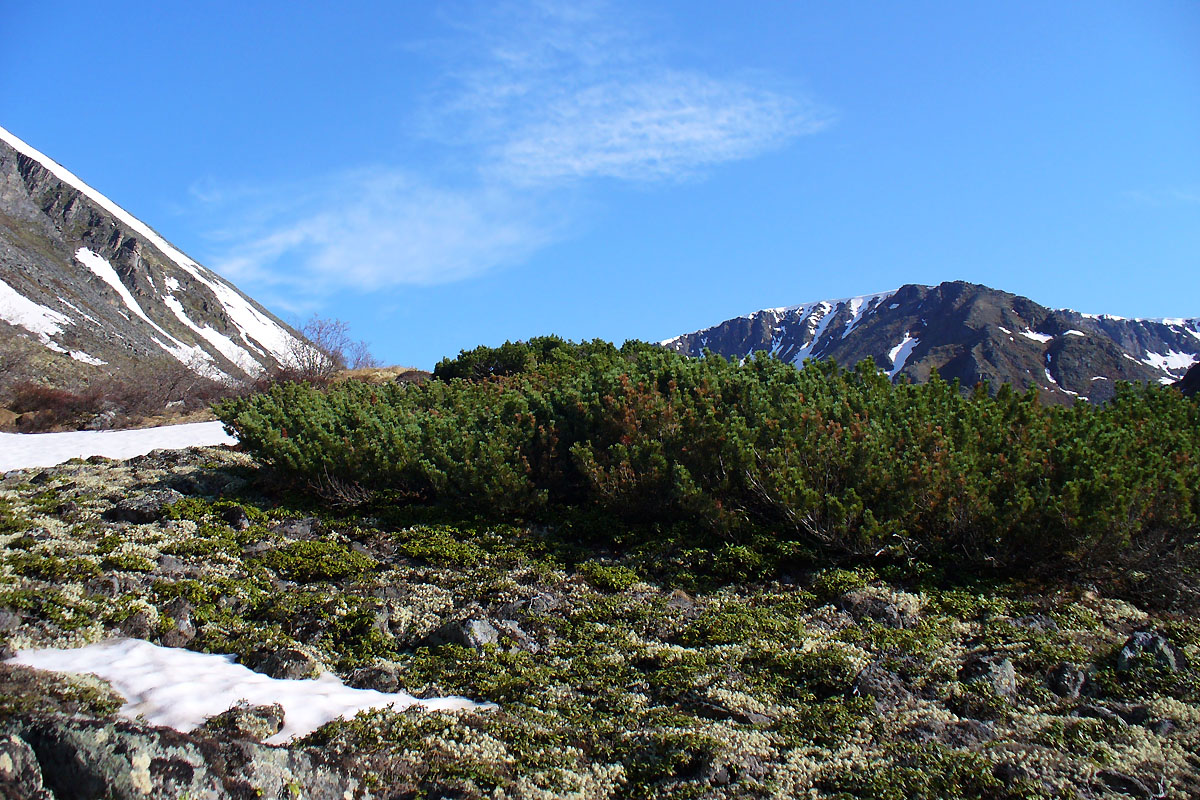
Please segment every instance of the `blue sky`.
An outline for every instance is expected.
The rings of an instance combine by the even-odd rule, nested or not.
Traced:
[[[1128,316],[1200,316],[1200,3],[719,2],[307,3],[82,3],[11,2],[0,6],[0,124],[59,162],[291,322],[314,312],[346,320],[385,362],[428,367],[463,348],[552,332],[571,338],[662,339],[758,309],[955,279],[984,283],[1057,307]]]

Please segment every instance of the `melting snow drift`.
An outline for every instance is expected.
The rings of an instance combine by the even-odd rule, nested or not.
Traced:
[[[399,711],[415,705],[429,710],[492,709],[496,706],[453,696],[422,701],[404,692],[392,694],[349,687],[329,673],[315,680],[276,680],[233,662],[233,656],[207,654],[159,646],[138,639],[119,639],[74,649],[42,649],[22,651],[6,662],[58,672],[90,673],[108,681],[127,701],[120,712],[131,719],[140,716],[151,724],[188,732],[243,699],[253,705],[279,703],[285,709],[284,728],[266,742],[279,745],[312,732],[323,724],[367,709],[392,707]]]
[[[103,431],[77,431],[54,433],[22,434],[0,432],[0,473],[17,469],[53,466],[73,458],[84,458],[95,455],[123,459],[145,454],[155,449],[177,449],[195,446],[207,446],[236,443],[234,439],[226,433],[221,422],[215,421],[140,429]]]

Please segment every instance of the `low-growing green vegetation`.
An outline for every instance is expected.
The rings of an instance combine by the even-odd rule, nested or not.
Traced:
[[[1196,600],[1200,549],[1200,405],[1170,388],[1122,386],[1105,406],[1044,407],[1034,395],[980,387],[969,393],[935,378],[923,385],[893,384],[867,361],[851,372],[828,363],[808,362],[801,370],[762,355],[737,364],[713,355],[694,361],[646,344],[567,343],[551,337],[468,352],[438,365],[434,380],[422,385],[278,385],[257,396],[229,400],[216,409],[251,453],[337,499],[395,504],[443,504],[509,519],[552,520],[566,509],[595,509],[624,533],[589,530],[593,538],[634,550],[648,540],[660,545],[665,527],[700,571],[734,583],[814,566],[901,568],[919,565],[971,575],[1095,578],[1117,581],[1128,595],[1184,602]]]
[[[227,655],[260,672],[308,679],[328,670],[354,686],[427,698],[459,695],[497,705],[479,711],[377,710],[327,724],[291,747],[349,772],[374,796],[398,798],[813,798],[835,800],[1200,796],[1200,625],[1195,618],[1197,406],[1162,389],[1125,387],[1104,408],[1049,409],[1009,392],[964,394],[951,385],[894,386],[873,370],[677,358],[654,347],[544,340],[477,350],[444,362],[427,385],[279,386],[221,407],[248,452],[219,448],[116,462],[76,462],[36,475],[0,476],[0,639],[2,647],[71,646],[121,635]],[[117,701],[102,692],[21,685],[0,706],[0,718],[60,711],[110,715]],[[115,518],[114,506],[153,495],[142,523]],[[1136,631],[1148,645],[1127,653]]]

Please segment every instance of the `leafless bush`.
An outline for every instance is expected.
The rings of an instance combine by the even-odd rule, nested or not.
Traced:
[[[324,384],[330,382],[340,370],[378,366],[378,362],[370,352],[368,344],[364,341],[353,341],[349,334],[349,324],[341,320],[313,316],[297,329],[304,339],[294,342],[287,356],[287,363],[266,377],[266,383],[291,380]]]

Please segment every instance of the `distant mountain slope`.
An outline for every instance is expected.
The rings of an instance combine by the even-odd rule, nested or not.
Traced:
[[[113,372],[134,361],[173,359],[209,377],[240,379],[284,363],[299,341],[295,332],[230,283],[186,256],[147,226],[50,159],[0,127],[0,351],[33,359],[38,373],[51,382],[60,377],[104,371]]]
[[[799,365],[805,358],[830,359],[849,367],[868,357],[892,376],[924,382],[936,368],[943,378],[971,386],[986,379],[994,388],[1005,381],[1022,390],[1034,385],[1049,402],[1069,402],[1076,396],[1099,402],[1111,397],[1114,380],[1174,383],[1200,355],[1200,319],[1140,320],[1048,309],[1029,299],[976,284],[949,282],[932,287],[910,284],[891,292],[760,311],[662,342],[664,347],[696,357],[706,349],[736,359],[761,350]]]

